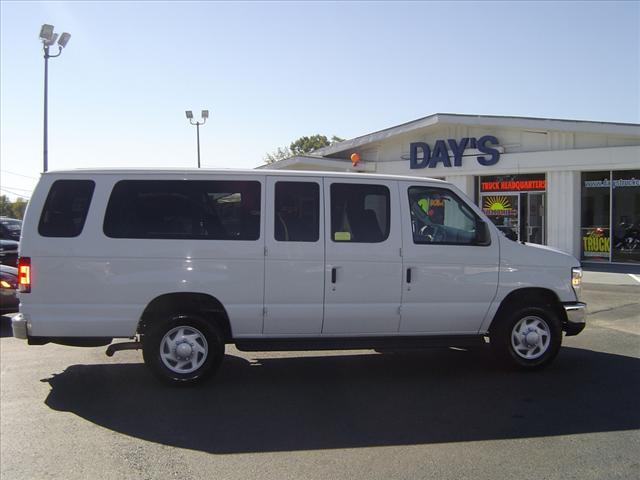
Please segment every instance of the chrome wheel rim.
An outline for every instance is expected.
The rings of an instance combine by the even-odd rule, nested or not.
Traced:
[[[524,317],[517,322],[512,330],[511,337],[511,344],[516,354],[520,357],[527,360],[532,360],[540,358],[549,348],[551,337],[551,332],[549,327],[545,320],[541,317],[532,315]]]
[[[201,367],[206,361],[208,354],[208,344],[206,338],[198,329],[188,326],[178,326],[168,331],[161,340],[160,347],[160,356],[163,363],[168,369],[175,373],[182,374],[190,373]]]

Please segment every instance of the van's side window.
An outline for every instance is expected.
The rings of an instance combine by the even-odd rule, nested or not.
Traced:
[[[275,240],[280,241],[307,242],[315,242],[319,240],[319,216],[320,212],[319,199],[319,184],[312,182],[284,182],[277,182],[275,186],[274,233]]]
[[[468,206],[451,191],[439,188],[415,186],[409,188],[408,192],[413,238],[414,244],[437,244],[476,245],[476,231],[477,225],[480,220]]]
[[[235,240],[258,240],[260,231],[261,199],[261,184],[256,181],[202,181],[180,180],[122,180],[115,185],[108,204],[103,226],[105,235],[115,238]]]
[[[333,183],[331,187],[331,239],[336,242],[373,243],[383,242],[388,238],[390,229],[390,191],[385,185],[351,184]]]
[[[90,180],[58,180],[53,183],[48,195],[39,221],[38,230],[39,234],[45,237],[76,237],[82,232],[85,222],[95,187],[95,183]]]

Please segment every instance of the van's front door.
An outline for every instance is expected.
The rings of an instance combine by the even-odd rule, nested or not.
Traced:
[[[265,283],[265,300],[263,334],[269,336],[300,335],[320,334],[322,329],[324,290],[324,217],[322,213],[323,198],[322,178],[278,177],[269,176],[267,180]]]
[[[399,327],[401,294],[401,275],[402,269],[400,253],[401,241],[397,183],[392,181],[333,179],[329,178],[324,179],[326,231],[325,309],[322,334],[344,336],[386,334],[397,332]]]
[[[402,208],[403,250],[403,288],[401,334],[473,334],[477,333],[496,293],[498,280],[499,247],[497,238],[490,238],[484,243],[476,232],[482,228],[478,214],[453,191],[447,188],[426,186],[418,183],[402,182],[400,186],[400,200]]]

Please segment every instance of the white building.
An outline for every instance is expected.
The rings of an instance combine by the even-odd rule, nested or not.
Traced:
[[[546,244],[571,253],[586,262],[640,263],[640,125],[603,122],[438,113],[427,117],[338,143],[318,150],[309,156],[297,156],[273,164],[268,168],[287,169],[350,171],[435,177],[444,179],[456,185],[478,204],[502,230],[522,240]],[[359,163],[354,167],[350,159],[355,152],[361,157]]]

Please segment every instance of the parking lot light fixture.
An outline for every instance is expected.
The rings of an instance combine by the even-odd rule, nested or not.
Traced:
[[[201,114],[202,118],[202,121],[196,121],[194,120],[192,111],[186,111],[186,116],[189,120],[191,125],[195,125],[197,128],[197,164],[199,169],[201,165],[200,158],[200,150],[199,129],[200,125],[204,125],[209,117],[209,110],[202,110]]]
[[[49,58],[54,58],[60,56],[63,50],[66,46],[71,36],[68,32],[64,32],[58,40],[58,34],[54,33],[54,25],[44,24],[41,28],[39,36],[43,46],[45,66],[44,71],[44,108],[43,131],[43,171],[47,173],[48,167],[48,62]],[[58,54],[50,55],[50,47],[56,43],[56,39],[58,42]]]
[[[58,45],[62,48],[66,47],[67,44],[71,36],[69,33],[65,32],[64,33],[63,32],[58,40]]]
[[[40,35],[39,35],[41,40],[43,41],[50,42],[53,36],[54,25],[44,24],[41,28]]]

